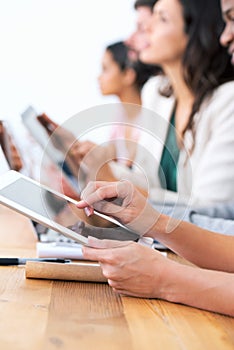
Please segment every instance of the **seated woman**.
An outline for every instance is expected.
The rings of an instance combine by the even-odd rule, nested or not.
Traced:
[[[131,62],[129,59],[129,48],[122,42],[117,42],[108,46],[107,46],[102,59],[102,71],[98,79],[101,92],[104,95],[113,95],[117,97],[122,104],[123,113],[117,117],[117,124],[113,124],[110,136],[110,140],[119,140],[113,150],[115,159],[122,162],[128,166],[131,166],[133,159],[135,158],[137,141],[140,135],[139,130],[130,125],[136,123],[140,116],[139,113],[141,109],[135,109],[128,105],[129,103],[137,105],[141,105],[141,90],[145,82],[148,80],[149,76],[148,72],[140,61]]]
[[[140,119],[141,101],[141,90],[144,84],[151,76],[157,72],[158,68],[145,65],[138,61],[131,62],[128,57],[129,48],[121,41],[107,46],[103,55],[102,62],[102,71],[98,79],[101,91],[103,95],[113,95],[117,97],[120,102],[115,110],[116,116],[114,123],[109,122],[111,126],[110,130],[109,141],[106,143],[108,148],[108,157],[115,161],[119,162],[128,168],[130,168],[135,157],[137,141],[139,137],[139,129],[132,127]],[[65,159],[65,163],[71,171],[69,175],[73,175],[78,180],[80,187],[83,182],[88,182],[92,177],[97,160],[102,159],[101,152],[104,148],[104,158],[106,158],[107,153],[105,148],[95,144],[91,140],[83,141],[75,141],[76,129],[73,134],[50,119],[45,113],[36,118],[47,131],[54,146],[60,150],[66,155]],[[87,169],[87,164],[79,170],[76,164],[80,165],[80,161],[88,154],[92,154],[93,150],[95,153],[95,163],[92,158],[88,171],[84,173],[83,169]],[[81,211],[81,219],[89,223],[108,225],[110,224],[98,218],[89,220],[83,216],[83,211]],[[63,182],[62,187],[65,194],[76,199],[78,198],[77,193],[72,193]]]
[[[145,189],[149,194],[151,200],[157,202],[179,202],[184,204],[189,203],[196,206],[207,206],[230,201],[234,195],[234,117],[234,72],[229,60],[229,56],[225,49],[220,46],[219,39],[224,24],[221,14],[219,0],[197,1],[190,3],[180,0],[162,0],[156,3],[153,16],[148,28],[148,46],[141,52],[140,59],[146,63],[156,64],[161,66],[165,75],[158,77],[158,88],[153,91],[152,98],[153,104],[147,106],[151,119],[138,141],[138,148],[134,164],[131,171],[127,169],[116,170],[115,165],[105,165],[105,169],[96,174],[96,180],[131,179],[138,187],[142,187],[141,182],[141,176],[137,169],[143,169],[146,176]]]
[[[158,73],[159,69],[155,66],[151,66],[144,64],[138,60],[130,61],[129,54],[130,49],[126,46],[124,42],[120,41],[107,46],[104,52],[102,60],[102,71],[98,78],[99,85],[102,95],[107,96],[111,95],[116,96],[120,104],[116,104],[116,108],[110,107],[112,113],[117,116],[110,121],[111,127],[109,131],[108,155],[109,159],[120,162],[130,168],[135,157],[136,153],[137,144],[140,134],[139,128],[135,127],[139,122],[141,118],[141,91],[146,81],[152,76]],[[77,142],[70,151],[77,163],[87,155],[92,148],[96,146],[90,139],[89,141]],[[102,152],[99,146],[96,152]],[[87,173],[91,173],[91,168]],[[93,159],[92,164],[93,167]]]
[[[143,86],[147,80],[158,72],[158,67],[150,66],[144,64],[137,60],[133,62],[129,59],[129,48],[121,41],[107,46],[104,52],[102,60],[102,71],[98,78],[101,93],[105,96],[111,95],[116,96],[120,103],[113,104],[110,110],[116,116],[110,120],[110,124],[108,140],[104,149],[104,157],[99,156],[102,152],[102,147],[93,143],[88,134],[85,138],[87,141],[74,141],[75,136],[67,132],[63,126],[59,126],[55,123],[45,114],[38,116],[38,120],[46,129],[50,136],[54,146],[66,154],[66,161],[74,172],[77,179],[78,166],[71,167],[71,162],[80,165],[80,162],[88,155],[95,154],[91,161],[90,166],[86,163],[83,168],[88,168],[86,175],[80,177],[88,182],[92,176],[94,165],[100,159],[105,162],[107,154],[109,158],[125,165],[131,168],[134,159],[136,154],[137,144],[140,134],[139,128],[133,126],[138,124],[141,117],[141,91]],[[57,140],[62,138],[63,142]],[[74,130],[74,135],[76,134],[76,130]],[[108,147],[108,152],[105,151]]]

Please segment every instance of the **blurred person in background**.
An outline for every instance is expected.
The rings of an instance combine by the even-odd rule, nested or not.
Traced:
[[[134,4],[134,8],[136,12],[136,25],[135,29],[131,35],[125,40],[126,45],[128,45],[130,58],[133,60],[140,60],[140,52],[146,48],[148,44],[148,37],[147,28],[153,14],[153,10],[154,6],[158,0],[136,0]],[[157,76],[161,73],[161,69],[159,66],[145,63],[141,61],[148,69],[154,72],[153,76],[145,83],[141,93],[142,97],[142,103],[143,107],[154,110],[154,95],[157,90],[158,82]]]
[[[104,275],[115,292],[131,296],[149,298],[158,298],[173,302],[228,315],[234,317],[234,257],[233,253],[234,245],[234,219],[226,222],[232,225],[232,237],[215,233],[198,227],[182,221],[175,220],[156,211],[130,183],[121,181],[116,183],[104,182],[90,183],[81,195],[82,200],[78,205],[79,209],[88,207],[90,215],[94,207],[107,215],[112,215],[130,228],[134,228],[139,233],[155,239],[161,242],[178,254],[199,267],[199,268],[178,263],[163,256],[158,252],[135,242],[123,243],[89,238],[89,247],[84,247],[83,252],[84,258],[97,261],[101,264]],[[233,66],[234,44],[234,0],[221,0],[223,17],[226,25],[220,39],[223,46],[227,47]],[[104,199],[119,198],[121,204],[111,203]],[[141,226],[147,221],[148,227]]]
[[[129,47],[122,41],[108,45],[106,48],[102,58],[102,68],[101,73],[98,78],[99,85],[101,93],[106,96],[111,95],[116,96],[121,103],[121,108],[117,108],[117,113],[115,122],[111,127],[109,138],[110,141],[115,141],[110,143],[109,148],[112,147],[112,159],[127,165],[129,168],[131,166],[136,154],[136,147],[140,132],[134,125],[138,123],[141,116],[141,90],[147,80],[152,76],[153,72],[138,60],[132,61],[129,57]],[[91,143],[88,142],[78,143],[77,152],[79,153],[78,157],[84,157],[90,149]],[[140,106],[135,108],[131,105]]]
[[[177,0],[160,0],[155,7],[155,12],[148,27],[149,42],[140,55],[141,59],[148,63],[157,64],[162,67],[166,77],[158,77],[158,88],[154,97],[157,107],[156,113],[165,121],[163,130],[159,130],[161,143],[156,149],[145,140],[145,148],[155,153],[155,160],[147,159],[147,154],[138,154],[139,162],[148,174],[150,199],[155,202],[165,200],[176,201],[179,195],[186,201],[190,199],[192,204],[197,206],[210,205],[221,202],[225,203],[233,198],[233,127],[233,70],[229,63],[229,56],[220,46],[218,40],[224,24],[220,15],[219,2],[201,1],[188,5],[186,1],[177,2],[184,7],[183,21],[175,10]],[[109,168],[97,174],[96,179],[113,181],[119,177]],[[123,173],[121,178],[129,178],[134,181],[134,171]],[[158,129],[157,117],[152,128]],[[136,173],[136,184],[139,177]],[[206,15],[210,14],[207,21]]]
[[[142,190],[148,190],[150,199],[155,203],[175,203],[179,201],[181,205],[189,203],[194,206],[212,206],[218,203],[226,203],[232,199],[234,194],[234,140],[233,136],[234,130],[234,72],[229,59],[229,55],[219,42],[219,38],[224,27],[224,23],[220,13],[220,6],[219,1],[201,0],[191,3],[186,1],[168,0],[161,0],[155,4],[154,13],[147,28],[148,38],[148,43],[140,54],[140,59],[146,63],[162,66],[164,75],[157,76],[157,88],[154,94],[154,116],[151,121],[150,130],[154,136],[153,141],[148,132],[138,140],[139,148],[136,155],[135,162],[147,174],[148,188],[141,188],[141,174],[133,167],[132,171],[123,171],[119,178],[119,169],[109,168],[105,165],[105,170],[95,175],[97,180],[131,179]],[[184,8],[183,17],[179,15],[178,10],[180,6]]]

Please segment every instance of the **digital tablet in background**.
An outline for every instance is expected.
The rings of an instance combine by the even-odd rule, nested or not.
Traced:
[[[80,194],[80,190],[79,185],[77,181],[77,174],[73,173],[69,166],[65,161],[66,154],[65,154],[55,147],[51,141],[49,136],[46,130],[38,120],[38,115],[35,109],[30,105],[21,115],[22,121],[24,125],[32,136],[35,141],[41,146],[42,152],[46,152],[43,157],[43,162],[41,172],[41,177],[40,181],[46,185],[51,187],[59,192],[63,192],[56,184],[57,179],[61,179],[64,178],[64,182],[70,186],[72,191],[78,195]],[[67,194],[70,195],[70,190]]]
[[[49,136],[45,129],[37,119],[38,114],[35,109],[31,106],[29,106],[21,115],[22,121],[25,126],[33,137],[40,145],[46,152],[51,159],[57,164],[62,164],[64,160],[64,156],[63,153],[53,146],[53,144],[49,142]]]
[[[76,207],[77,201],[76,201],[53,190],[15,171],[9,171],[0,177],[0,203],[28,217],[34,221],[59,233],[81,244],[88,244],[87,236],[94,236],[99,238],[116,239],[124,241],[129,240],[137,240],[141,237],[136,233],[131,231],[114,219],[95,211],[95,214],[100,216],[113,223],[116,224],[116,228],[103,228],[86,226],[80,219],[79,216],[80,210]],[[76,226],[76,231],[73,231],[70,227]],[[81,227],[76,224],[82,223]]]

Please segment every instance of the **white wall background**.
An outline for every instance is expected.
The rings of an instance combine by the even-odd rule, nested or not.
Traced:
[[[98,89],[97,78],[100,71],[101,59],[105,46],[112,42],[126,38],[134,28],[135,15],[133,7],[134,0],[39,0],[0,0],[0,119],[7,119],[16,124],[20,114],[30,103],[40,112],[45,112],[53,119],[61,122],[82,110],[94,105],[116,101],[113,97],[103,97]]]

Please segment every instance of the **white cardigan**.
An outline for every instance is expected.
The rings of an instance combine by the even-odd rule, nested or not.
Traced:
[[[168,191],[161,188],[158,172],[163,149],[167,134],[169,122],[174,107],[175,101],[174,97],[167,98],[160,95],[158,89],[165,81],[165,77],[156,77],[151,80],[148,85],[143,91],[143,105],[145,108],[143,114],[143,130],[137,153],[136,162],[136,166],[132,172],[125,170],[115,169],[115,165],[112,167],[115,177],[129,179],[137,185],[144,187],[148,187],[150,199],[155,202],[178,202],[182,204],[190,204],[198,206],[211,205],[222,202],[226,202],[234,199],[234,81],[222,85],[215,90],[211,98],[205,100],[195,117],[196,125],[196,139],[195,146],[192,153],[189,157],[185,149],[181,149],[177,167],[177,192]],[[192,138],[190,130],[185,135],[185,148],[190,150]]]

